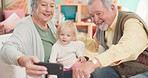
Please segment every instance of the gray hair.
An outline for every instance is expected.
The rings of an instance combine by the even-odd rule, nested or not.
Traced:
[[[36,7],[37,3],[39,0],[32,0],[31,2],[31,6],[32,8]],[[53,0],[54,2],[56,1],[54,0]]]
[[[32,8],[36,7],[36,5],[39,0],[32,0],[31,2],[31,6]]]
[[[101,1],[105,8],[109,8],[113,3],[113,0],[101,0]],[[89,0],[88,5],[90,5],[95,1],[97,0]],[[116,7],[115,6],[115,8],[116,8]]]

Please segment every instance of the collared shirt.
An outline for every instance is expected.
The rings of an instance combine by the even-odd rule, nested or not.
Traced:
[[[94,57],[98,58],[102,66],[103,67],[113,65],[117,65],[121,63],[122,62],[128,61],[131,60],[135,60],[139,55],[140,54],[148,47],[148,37],[144,29],[143,28],[143,24],[136,19],[132,18],[126,21],[124,27],[123,35],[119,41],[118,44],[114,45],[112,44],[113,38],[115,32],[116,22],[117,24],[118,11],[116,15],[116,16],[112,24],[109,29],[105,32],[105,37],[107,41],[106,45],[110,48],[104,52],[97,55]],[[95,53],[98,49],[98,43],[100,42],[93,40],[95,39],[89,39],[84,37],[80,37],[79,35],[78,39],[83,41],[85,44],[86,48],[90,50],[91,51],[95,51]]]
[[[123,35],[118,43],[119,44],[113,45],[112,43],[115,30],[115,26],[117,21],[118,13],[117,11],[117,14],[112,24],[109,29],[105,32],[105,37],[107,40],[107,46],[109,46],[109,49],[102,53],[96,56],[99,60],[101,64],[103,67],[106,66],[120,64],[122,62],[128,61],[131,60],[135,60],[139,55],[140,54],[148,47],[148,37],[144,29],[143,28],[142,22],[141,24],[139,21],[139,20],[132,18],[126,21],[124,27]]]
[[[105,37],[107,40],[107,46],[112,45],[113,38],[115,30],[115,26],[117,22],[118,12],[118,10],[115,18],[113,22],[106,32],[104,33],[106,34]]]

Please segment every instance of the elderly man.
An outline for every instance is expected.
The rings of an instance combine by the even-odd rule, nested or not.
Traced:
[[[90,0],[88,4],[89,12],[90,12],[90,16],[93,22],[97,25],[96,37],[95,41],[94,39],[87,39],[84,37],[79,38],[86,43],[86,47],[90,50],[97,50],[98,48],[97,46],[99,42],[100,47],[99,48],[99,54],[90,59],[88,62],[84,63],[81,67],[77,68],[73,71],[73,78],[85,78],[113,78],[128,78],[138,74],[148,74],[148,63],[147,59],[148,55],[148,48],[147,50],[148,44],[148,29],[146,25],[140,17],[134,13],[130,12],[120,11],[118,10],[116,5],[114,4],[112,0]]]

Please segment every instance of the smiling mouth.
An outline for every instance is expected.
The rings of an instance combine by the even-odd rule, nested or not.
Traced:
[[[51,13],[43,13],[44,16],[51,16],[53,14]]]
[[[44,14],[44,16],[48,16],[47,17],[51,15],[49,14]]]
[[[100,25],[103,24],[104,21],[102,20],[100,20],[96,22],[96,25]]]
[[[66,40],[61,40],[64,42],[66,42]]]

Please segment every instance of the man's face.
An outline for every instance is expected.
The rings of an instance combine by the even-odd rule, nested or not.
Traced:
[[[109,8],[108,6],[108,8],[103,5],[101,1],[102,0],[95,0],[90,6],[89,4],[89,8],[90,16],[93,22],[98,26],[99,26],[99,28],[103,30],[107,30],[108,28],[112,23],[115,17],[115,12],[116,14],[115,9],[111,4]]]

